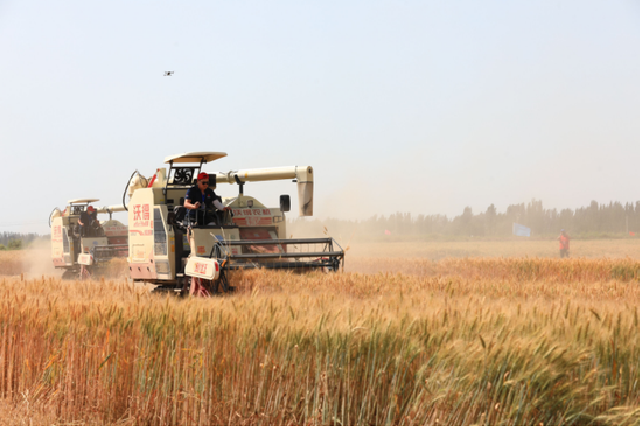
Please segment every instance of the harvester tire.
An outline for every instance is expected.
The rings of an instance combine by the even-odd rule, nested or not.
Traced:
[[[190,279],[186,277],[183,277],[179,279],[179,284],[181,289],[180,292],[180,297],[186,298],[189,296],[190,284]]]
[[[75,279],[79,276],[78,275],[77,271],[67,270],[65,270],[62,275],[62,279],[65,280],[70,280]]]
[[[83,265],[80,270],[79,275],[79,279],[83,280],[90,279],[91,279],[91,273],[89,269]]]

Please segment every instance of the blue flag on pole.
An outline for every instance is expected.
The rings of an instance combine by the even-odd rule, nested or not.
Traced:
[[[512,227],[512,231],[513,235],[517,236],[530,237],[531,235],[531,229],[526,227],[523,225],[515,223],[513,223]]]

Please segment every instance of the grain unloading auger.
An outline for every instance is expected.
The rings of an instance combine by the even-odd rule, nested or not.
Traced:
[[[215,293],[220,286],[224,292],[230,290],[226,272],[241,269],[265,268],[304,271],[316,269],[336,271],[343,262],[344,252],[332,238],[287,239],[285,213],[290,210],[290,196],[281,195],[279,208],[268,207],[243,192],[246,182],[294,180],[298,187],[300,216],[313,215],[313,167],[285,167],[242,170],[235,172],[209,174],[210,188],[216,188],[217,183],[228,183],[239,187],[237,196],[221,198],[222,204],[230,209],[216,213],[216,223],[200,225],[191,221],[183,206],[187,190],[196,184],[196,177],[202,170],[203,165],[228,155],[220,152],[194,152],[170,156],[165,159],[168,168],[159,168],[150,179],[136,172],[129,179],[123,201],[128,193],[130,199],[128,204],[129,250],[128,261],[132,280],[158,284],[157,291],[179,291],[183,293],[204,294]]]

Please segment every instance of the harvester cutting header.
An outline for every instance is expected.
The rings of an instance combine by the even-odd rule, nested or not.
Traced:
[[[169,168],[158,168],[153,176],[147,178],[135,171],[129,181],[123,199],[123,207],[128,210],[128,261],[132,280],[158,284],[160,289],[203,294],[216,292],[219,283],[226,292],[229,288],[225,272],[230,270],[257,268],[306,270],[318,268],[338,270],[344,255],[342,249],[334,250],[335,241],[331,238],[286,239],[286,226],[285,213],[290,210],[290,196],[281,194],[278,207],[268,207],[243,192],[246,182],[292,180],[298,185],[300,216],[313,215],[313,168],[309,166],[253,169],[224,173],[203,173],[203,165],[228,155],[221,152],[193,152],[170,156],[164,159]],[[212,191],[220,182],[238,185],[238,194],[230,197],[219,197]],[[125,198],[128,194],[130,200],[127,205]]]

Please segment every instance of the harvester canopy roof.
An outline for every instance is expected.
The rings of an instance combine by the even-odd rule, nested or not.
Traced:
[[[190,152],[188,153],[177,154],[166,157],[164,163],[169,164],[170,162],[177,163],[191,163],[210,162],[222,158],[227,157],[227,153],[221,152]]]
[[[69,204],[86,204],[99,201],[99,199],[78,199],[74,200],[69,200]]]

